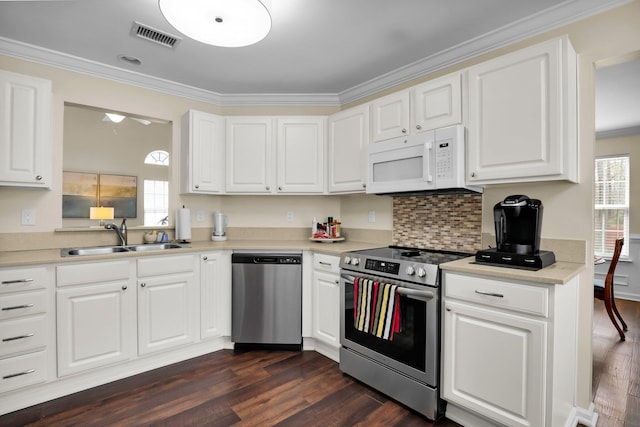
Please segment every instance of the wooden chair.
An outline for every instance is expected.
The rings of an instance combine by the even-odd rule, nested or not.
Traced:
[[[594,297],[604,301],[605,307],[610,318],[620,336],[621,341],[625,341],[625,335],[623,331],[627,331],[627,326],[616,307],[614,293],[614,274],[624,242],[623,238],[615,240],[615,247],[613,256],[605,280],[594,280]],[[622,329],[619,325],[614,316],[614,312],[622,325]]]

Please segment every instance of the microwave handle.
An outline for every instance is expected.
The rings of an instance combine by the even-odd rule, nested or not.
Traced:
[[[433,177],[431,171],[431,159],[433,156],[433,142],[429,141],[424,144],[423,157],[423,173],[424,181],[429,182],[433,182]]]

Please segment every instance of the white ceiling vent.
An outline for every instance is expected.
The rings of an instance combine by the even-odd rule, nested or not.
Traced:
[[[170,48],[174,48],[181,42],[181,38],[143,24],[136,21],[133,25],[131,33],[135,36],[161,45]]]

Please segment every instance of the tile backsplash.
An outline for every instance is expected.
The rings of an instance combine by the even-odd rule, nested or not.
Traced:
[[[460,251],[474,253],[482,247],[482,194],[466,194],[428,195],[412,196],[393,196],[393,245],[410,247]]]

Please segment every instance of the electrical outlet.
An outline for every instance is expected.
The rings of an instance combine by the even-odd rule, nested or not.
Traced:
[[[196,217],[196,221],[199,222],[203,222],[204,220],[204,211],[200,210],[197,210]]]
[[[370,210],[368,213],[368,222],[371,223],[375,223],[375,212],[374,210]]]
[[[294,214],[293,211],[287,211],[286,214],[286,218],[287,222],[293,222],[294,218]]]
[[[35,209],[31,208],[26,208],[28,209],[22,209],[21,214],[21,224],[24,225],[29,225],[27,226],[35,225]]]

